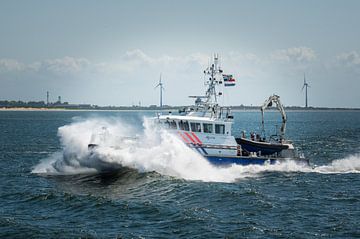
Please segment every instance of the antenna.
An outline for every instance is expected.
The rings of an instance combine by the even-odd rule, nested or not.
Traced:
[[[160,72],[160,76],[159,83],[154,87],[157,88],[159,87],[160,93],[160,108],[162,108],[162,93],[165,88],[163,86],[162,79],[162,75]]]
[[[305,72],[304,75],[304,83],[302,88],[302,92],[305,87],[305,108],[308,108],[308,87],[310,87],[310,86],[306,81]]]

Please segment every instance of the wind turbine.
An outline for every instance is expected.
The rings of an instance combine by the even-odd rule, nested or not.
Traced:
[[[304,74],[304,83],[302,88],[302,92],[305,87],[305,108],[308,108],[308,87],[310,87],[310,85],[306,82],[305,73]]]
[[[160,108],[162,108],[162,92],[164,89],[162,81],[161,77],[162,79],[162,74],[160,74],[160,76],[159,83],[156,85],[154,89],[158,88],[159,86],[160,92]]]

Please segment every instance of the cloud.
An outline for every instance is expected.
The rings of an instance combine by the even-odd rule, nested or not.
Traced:
[[[355,51],[350,51],[352,52],[343,53],[337,56],[336,58],[338,63],[339,63],[344,66],[349,67],[360,67],[360,54]]]
[[[139,49],[135,49],[126,52],[122,55],[117,60],[110,62],[102,62],[93,64],[93,66],[94,70],[102,73],[106,73],[108,74],[124,72],[128,73],[133,72],[140,69],[141,68],[153,66],[157,61],[158,60],[149,56]]]
[[[0,72],[11,72],[28,71],[35,72],[42,71],[46,71],[56,73],[75,73],[80,72],[87,68],[87,67],[91,65],[90,61],[84,58],[75,58],[67,56],[66,57],[33,62],[28,64],[23,63],[13,59],[0,59]]]
[[[167,55],[153,56],[147,54],[140,49],[134,49],[126,52],[117,59],[112,61],[94,62],[82,57],[76,57],[66,56],[61,58],[49,59],[34,62],[27,64],[11,59],[0,59],[0,72],[18,71],[45,72],[53,74],[68,74],[79,75],[84,73],[99,74],[103,76],[114,76],[124,73],[132,74],[141,71],[146,72],[147,70],[164,71],[176,73],[199,73],[207,66],[211,56],[203,53],[196,53],[179,56],[171,56]],[[258,65],[265,66],[269,65],[269,57],[260,57],[253,53],[249,53],[229,52],[231,53],[222,54],[220,59],[221,63],[226,65],[228,70],[241,69],[243,75],[253,76],[258,69]],[[292,62],[304,62],[313,60],[317,57],[312,49],[304,47],[290,48],[276,51],[271,55],[271,59],[275,59],[279,61]]]
[[[262,61],[262,59],[260,57],[253,53],[243,53],[235,52],[231,52],[225,56],[226,59],[233,62],[238,63],[249,63],[249,62],[253,64],[256,63],[261,63]]]
[[[86,68],[90,65],[90,61],[85,58],[75,58],[67,56],[65,56],[67,57],[54,59],[46,60],[42,63],[39,63],[40,67],[38,68],[46,69],[47,71],[51,71],[57,73],[74,73],[83,71]]]
[[[135,50],[127,51],[121,58],[121,59],[125,64],[129,64],[134,63],[150,66],[162,65],[177,64],[193,64],[193,63],[197,64],[206,65],[208,61],[209,57],[210,56],[199,53],[196,53],[185,56],[181,56],[175,57],[167,55],[163,55],[158,57],[153,57],[148,55],[141,50],[139,49],[133,49]]]
[[[272,59],[285,62],[309,62],[315,60],[317,57],[314,50],[310,48],[306,47],[295,47],[291,48],[278,50],[272,53],[271,55],[271,59]]]
[[[207,65],[210,56],[200,53],[196,53],[184,56],[176,56],[162,55],[157,57],[149,55],[139,49],[135,49],[126,52],[115,61],[111,62],[103,62],[95,64],[95,68],[101,72],[106,73],[110,73],[125,72],[127,73],[138,72],[141,67],[143,71],[150,68],[159,70],[166,69],[170,69],[176,71],[186,71],[195,68],[199,66],[203,67]]]
[[[0,72],[17,71],[22,71],[27,67],[24,64],[16,60],[12,59],[0,59]]]
[[[135,49],[133,50],[128,51],[122,56],[122,60],[130,62],[134,62],[142,64],[150,64],[154,63],[155,59],[150,57],[151,56],[146,55],[144,52],[139,49]]]
[[[79,74],[91,71],[92,73],[109,74],[131,73],[138,72],[140,70],[145,71],[148,69],[154,69],[158,71],[165,70],[180,73],[198,72],[207,66],[211,56],[201,53],[196,53],[180,56],[171,56],[167,55],[153,56],[147,54],[139,49],[135,49],[126,52],[116,60],[112,61],[98,62],[94,62],[82,57],[75,57],[67,56],[60,58],[48,59],[41,61],[36,61],[28,64],[22,63],[16,60],[8,59],[0,59],[0,72],[18,71],[45,72],[59,74]],[[221,61],[225,60],[229,64],[233,63],[238,64],[242,64],[245,62],[258,62],[261,60],[254,54],[249,53],[245,54],[236,54],[225,54],[221,57]]]
[[[29,64],[28,64],[26,68],[29,70],[33,71],[37,72],[35,71],[39,71],[42,66],[42,62],[37,61]]]

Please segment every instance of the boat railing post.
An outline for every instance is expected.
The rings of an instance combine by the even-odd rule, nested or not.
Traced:
[[[238,144],[237,147],[237,156],[242,156],[242,149],[240,144]]]

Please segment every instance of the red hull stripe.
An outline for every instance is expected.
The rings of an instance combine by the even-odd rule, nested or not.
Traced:
[[[197,144],[197,142],[191,137],[189,133],[185,132],[184,133],[190,140],[193,144]]]
[[[187,143],[190,143],[187,138],[183,135],[182,136],[181,132],[178,132],[178,133],[181,137],[183,140],[184,141]]]
[[[200,139],[198,138],[194,132],[192,132],[192,136],[194,137],[197,142],[197,143],[201,145],[202,143]]]

